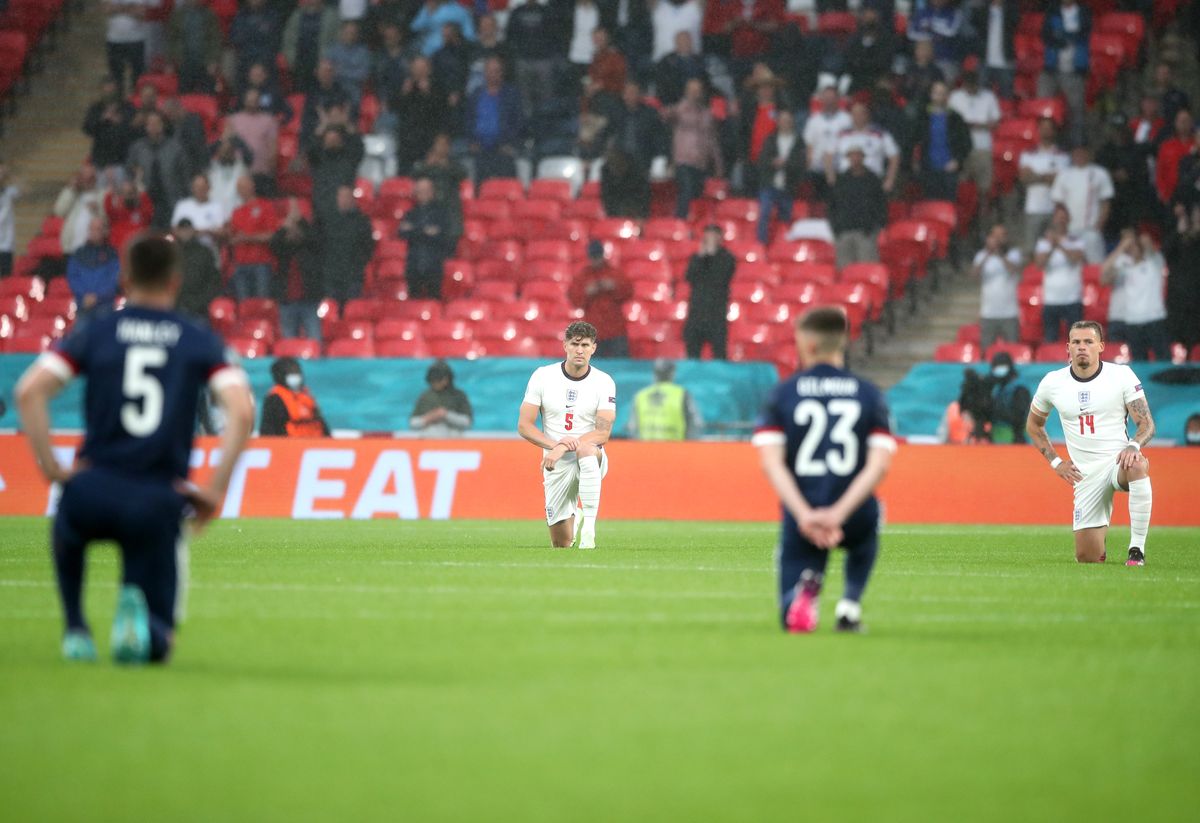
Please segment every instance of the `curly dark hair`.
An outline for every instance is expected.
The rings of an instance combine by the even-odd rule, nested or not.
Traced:
[[[563,338],[564,342],[569,341],[575,338],[580,338],[591,339],[594,343],[597,339],[597,329],[591,324],[584,321],[574,321],[565,330]]]

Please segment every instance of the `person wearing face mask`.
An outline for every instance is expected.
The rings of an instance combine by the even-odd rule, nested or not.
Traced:
[[[1028,389],[1016,382],[1018,374],[1010,354],[1002,351],[995,354],[991,361],[989,374],[985,381],[990,398],[987,420],[991,442],[997,444],[1025,443],[1024,422],[1028,413],[1032,396]]]
[[[430,366],[426,375],[426,381],[429,387],[418,398],[409,421],[410,428],[421,433],[423,437],[432,438],[458,437],[473,424],[473,411],[467,395],[454,385],[454,375],[448,364],[440,360]]]
[[[1188,446],[1196,446],[1200,447],[1200,413],[1195,413],[1189,416],[1185,424],[1184,443]]]
[[[282,357],[276,359],[271,368],[271,374],[275,384],[264,399],[259,434],[263,436],[277,436],[318,438],[330,436],[329,428],[319,409],[318,405],[306,386],[299,362],[293,357]]]

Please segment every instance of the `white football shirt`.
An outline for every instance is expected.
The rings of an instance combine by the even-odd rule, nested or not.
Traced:
[[[1126,405],[1144,394],[1141,383],[1130,367],[1110,362],[1102,362],[1099,370],[1090,378],[1083,380],[1076,377],[1069,366],[1048,373],[1041,381],[1032,401],[1032,407],[1045,415],[1055,408],[1059,414],[1070,457],[1083,474],[1108,467],[1129,442]]]
[[[531,377],[526,390],[523,402],[540,407],[543,432],[556,441],[567,435],[580,436],[595,431],[597,411],[616,409],[616,394],[615,383],[611,376],[593,366],[580,379],[567,376],[564,363],[560,362],[538,368]],[[575,452],[568,452],[563,459],[575,460]]]
[[[850,167],[849,152],[853,149],[861,149],[864,154],[864,165],[882,179],[885,175],[887,163],[899,154],[898,146],[889,132],[871,126],[864,129],[849,128],[838,135],[836,146],[838,172],[844,172]]]
[[[821,111],[811,114],[806,121],[803,131],[803,137],[805,144],[811,152],[812,156],[811,170],[824,172],[824,159],[826,155],[834,155],[836,160],[838,135],[843,131],[852,128],[852,119],[847,112],[839,110],[830,115]]]

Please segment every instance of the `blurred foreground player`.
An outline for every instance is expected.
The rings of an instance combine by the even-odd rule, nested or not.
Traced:
[[[786,631],[805,634],[817,628],[819,597],[830,549],[846,548],[845,591],[835,610],[838,631],[859,631],[862,627],[861,599],[877,555],[880,506],[873,493],[888,469],[896,446],[890,431],[888,410],[881,391],[843,368],[848,334],[848,321],[841,308],[815,307],[797,320],[796,341],[802,370],[775,387],[764,409],[751,443],[759,450],[763,470],[784,506],[778,556],[781,616]]]
[[[518,432],[523,438],[543,449],[542,462],[546,517],[553,547],[566,548],[576,543],[581,550],[595,548],[595,530],[600,500],[602,478],[607,473],[608,463],[604,448],[611,434],[616,414],[616,393],[614,380],[607,374],[589,365],[596,348],[597,329],[589,323],[579,321],[569,324],[564,334],[565,360],[536,370],[530,378],[519,413]],[[576,501],[581,505],[580,517],[576,517]],[[542,429],[537,428],[538,415],[542,417]]]
[[[85,551],[92,541],[113,540],[119,544],[122,558],[122,581],[112,635],[112,652],[117,663],[165,662],[171,650],[181,576],[181,520],[191,510],[200,529],[214,516],[253,423],[253,401],[244,371],[228,359],[221,338],[173,310],[182,283],[175,242],[157,234],[137,238],[128,248],[122,284],[128,300],[125,309],[80,321],[69,335],[30,367],[17,386],[17,399],[22,425],[45,479],[63,485],[52,533],[53,557],[66,623],[62,654],[70,660],[94,660],[97,653],[81,607]],[[51,448],[48,403],[72,378],[85,376],[85,438],[73,470],[60,465]],[[227,416],[220,461],[205,489],[186,483],[199,395],[206,387],[217,397]]]
[[[1055,472],[1074,488],[1073,524],[1077,562],[1105,562],[1106,556],[1105,539],[1112,515],[1114,491],[1129,492],[1130,543],[1126,566],[1143,566],[1152,505],[1152,493],[1148,461],[1140,451],[1155,435],[1155,426],[1142,386],[1130,367],[1100,360],[1104,347],[1103,327],[1095,321],[1078,321],[1070,327],[1068,344],[1069,366],[1050,372],[1043,378],[1033,398],[1027,422],[1027,433]],[[1050,441],[1044,426],[1052,409],[1058,411],[1067,446],[1069,458],[1063,461]],[[1127,420],[1132,418],[1137,428],[1132,438],[1128,437]]]

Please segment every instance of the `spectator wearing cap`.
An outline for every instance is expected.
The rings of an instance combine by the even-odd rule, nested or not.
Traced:
[[[646,441],[680,441],[697,438],[704,423],[692,396],[686,389],[674,382],[676,367],[673,361],[660,358],[653,365],[654,383],[640,390],[634,397],[633,412],[628,424],[629,436]]]
[[[197,320],[207,323],[209,305],[220,293],[222,286],[222,277],[210,248],[201,241],[190,219],[184,218],[175,224],[172,234],[176,241],[179,253],[182,282],[178,300],[179,310]]]
[[[980,317],[981,347],[986,349],[999,339],[1012,343],[1019,342],[1019,310],[1017,289],[1022,275],[1021,267],[1022,257],[1019,250],[1009,245],[1006,227],[999,222],[988,232],[983,248],[976,254],[971,267],[972,275],[979,278],[981,283]]]
[[[971,55],[963,62],[962,86],[951,93],[948,102],[949,108],[958,113],[970,131],[972,147],[963,164],[963,178],[975,183],[984,210],[983,219],[986,223],[990,211],[993,176],[993,132],[1002,117],[998,101],[993,91],[979,84],[978,59]]]
[[[436,201],[434,183],[428,178],[418,178],[413,185],[414,205],[403,217],[398,228],[398,236],[408,242],[405,272],[409,299],[441,299],[444,263],[453,251],[450,241],[450,217],[444,205]]]
[[[703,194],[705,181],[710,170],[718,177],[724,176],[724,165],[718,141],[716,121],[705,100],[705,90],[701,80],[693,79],[686,83],[683,98],[673,106],[664,109],[663,116],[672,129],[672,160],[674,164],[677,189],[676,218],[687,219],[692,201]]]
[[[1108,219],[1114,192],[1113,182],[1107,170],[1091,162],[1091,151],[1085,142],[1074,146],[1071,153],[1071,164],[1057,174],[1050,192],[1051,198],[1055,203],[1065,205],[1071,216],[1070,231],[1083,241],[1087,263],[1098,263],[1104,260],[1104,244],[1102,231]]]
[[[724,360],[727,355],[727,321],[730,285],[736,270],[736,259],[722,244],[722,233],[719,226],[709,225],[703,231],[699,249],[689,260],[685,277],[691,289],[687,317],[683,331],[685,350],[689,359],[700,359],[705,343],[710,346],[713,359]]]
[[[1034,264],[1043,271],[1043,330],[1045,342],[1055,342],[1064,339],[1072,324],[1083,319],[1082,302],[1083,286],[1082,271],[1085,260],[1084,242],[1079,237],[1070,233],[1071,217],[1066,207],[1058,203],[1054,208],[1049,227],[1034,249]]]
[[[598,329],[596,354],[602,357],[617,358],[628,357],[630,353],[626,332],[623,304],[633,296],[632,286],[624,274],[606,261],[604,244],[593,239],[587,246],[587,261],[582,269],[573,279],[568,290],[568,298],[574,306],[584,309],[585,318]]]
[[[1001,96],[1008,100],[1012,97],[1015,62],[1014,35],[1018,27],[1020,11],[1017,0],[989,0],[976,4],[971,16],[972,26],[980,40],[979,46],[982,57],[980,70],[982,83],[987,86],[996,86]]]
[[[293,357],[279,357],[271,365],[271,374],[274,385],[263,400],[259,434],[265,436],[320,438],[330,436],[329,426],[322,415],[315,399],[306,386],[300,363]]]
[[[292,197],[284,221],[271,238],[270,249],[275,258],[276,275],[273,281],[273,295],[279,304],[281,333],[286,338],[299,337],[302,330],[307,339],[317,341],[322,339],[321,323],[318,314],[319,303],[325,294],[320,243],[316,230],[304,217],[296,200]]]
[[[1062,0],[1045,14],[1041,33],[1044,47],[1044,67],[1038,79],[1038,96],[1044,98],[1062,94],[1067,100],[1069,133],[1073,142],[1081,142],[1085,136],[1086,117],[1085,98],[1087,75],[1090,63],[1090,37],[1092,29],[1091,11],[1076,0]]]
[[[1038,124],[1038,143],[1031,149],[1022,152],[1019,157],[1019,178],[1025,189],[1023,223],[1024,227],[1023,246],[1027,253],[1031,253],[1048,226],[1054,209],[1054,201],[1051,196],[1051,187],[1060,171],[1068,167],[1071,158],[1057,145],[1057,131],[1053,120],[1044,117]]]
[[[803,141],[796,130],[794,114],[788,110],[778,110],[775,115],[775,131],[765,138],[758,158],[759,202],[758,240],[765,245],[770,240],[769,232],[772,213],[777,212],[779,219],[790,224],[792,219],[793,198],[806,167],[806,153]]]
[[[322,5],[321,0],[299,0],[297,6],[288,19],[283,31],[281,50],[288,64],[293,81],[301,91],[308,91],[313,85],[314,72],[319,62],[336,41],[339,23],[336,11]]]
[[[917,160],[920,180],[925,198],[956,202],[959,174],[972,150],[971,132],[958,112],[948,108],[948,89],[945,83],[938,82],[931,87],[929,105],[922,124],[918,129],[918,145]]]
[[[1121,295],[1123,322],[1115,339],[1127,341],[1133,360],[1146,360],[1151,353],[1158,362],[1170,361],[1170,344],[1167,331],[1167,311],[1163,298],[1166,273],[1165,262],[1149,233],[1136,234],[1133,229],[1122,231],[1121,241],[1104,262],[1101,278],[1103,283],[1112,287],[1112,298]]]
[[[879,177],[866,166],[862,146],[852,146],[848,154],[849,164],[847,169],[835,177],[831,168],[828,174],[829,208],[829,221],[834,234],[838,268],[857,262],[876,262],[878,258],[878,234],[887,222],[887,197]]]
[[[412,430],[421,432],[423,437],[435,439],[458,437],[473,425],[473,411],[467,394],[454,385],[453,371],[445,361],[439,360],[429,366],[426,375],[427,389],[418,397],[409,420],[409,425]]]
[[[69,257],[67,264],[67,280],[80,314],[86,314],[103,307],[110,307],[118,292],[119,284],[120,260],[116,249],[111,246],[108,239],[108,225],[102,217],[96,217],[89,224],[86,242]]]

